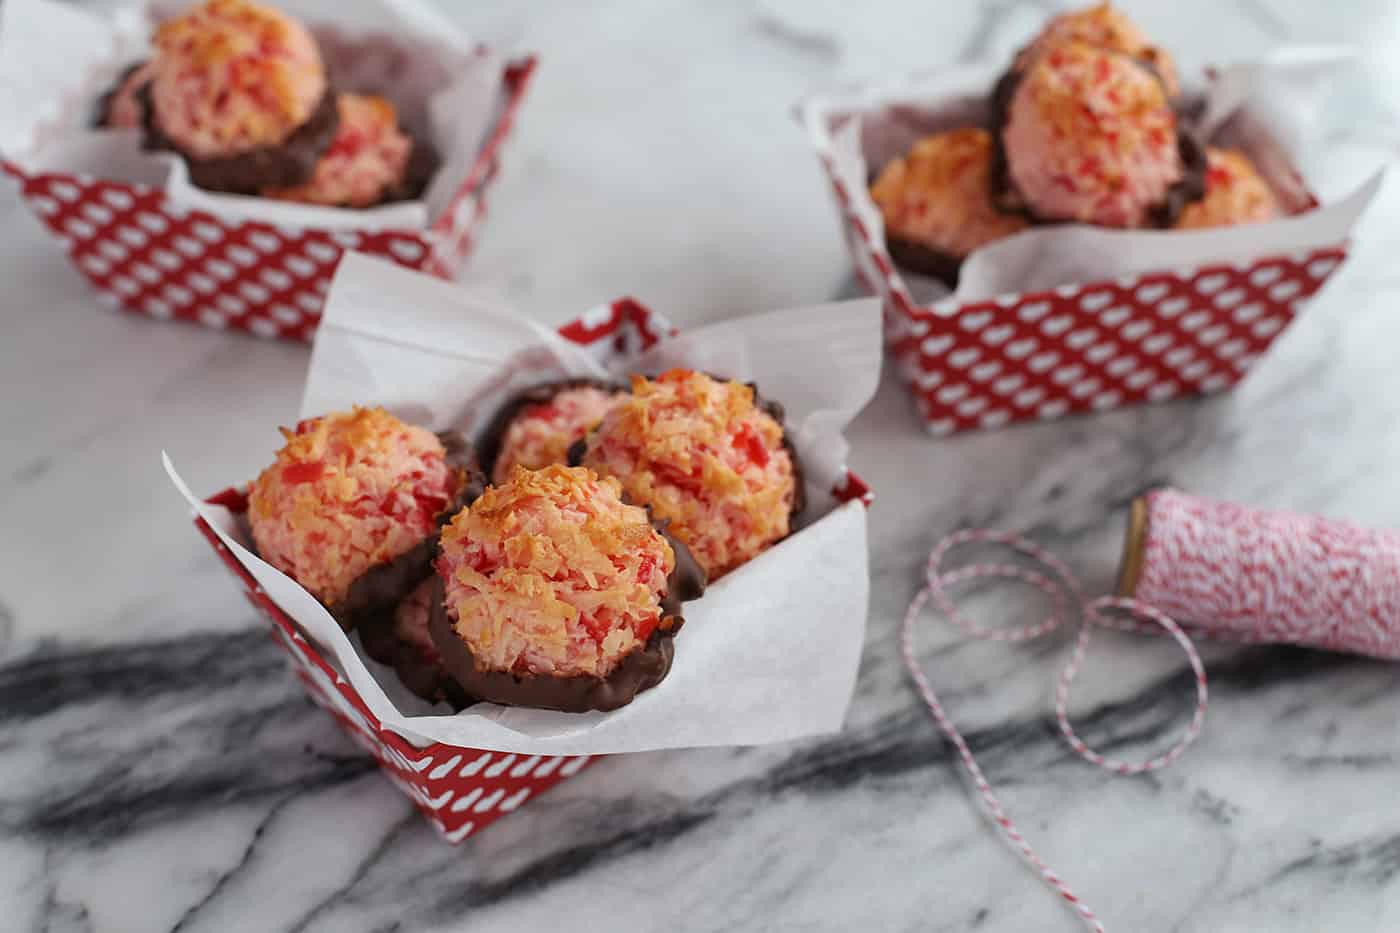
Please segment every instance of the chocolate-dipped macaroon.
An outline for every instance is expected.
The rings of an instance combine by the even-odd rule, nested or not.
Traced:
[[[624,502],[618,481],[601,478],[586,468],[551,465],[532,471],[519,466],[505,483],[490,487],[442,530],[438,591],[431,603],[430,633],[444,664],[468,695],[490,702],[574,712],[617,709],[662,680],[670,669],[683,603],[702,594],[705,576],[683,546],[654,526],[645,509]]]
[[[435,574],[431,574],[404,598],[394,610],[368,614],[355,629],[367,654],[375,660],[393,668],[400,681],[414,694],[432,703],[445,703],[460,711],[474,701],[444,666],[441,655],[431,637],[429,627],[434,598],[441,603],[441,589]]]
[[[404,423],[380,408],[358,408],[300,422],[294,430],[282,429],[286,442],[273,464],[260,474],[250,490],[248,518],[259,555],[309,590],[348,631],[371,614],[390,612],[431,572],[439,527],[479,495],[484,484],[472,447],[457,433],[440,434]]]
[[[124,68],[112,86],[99,98],[93,118],[93,125],[98,128],[115,129],[141,129],[145,124],[145,100],[142,95],[151,78],[153,68],[150,61],[134,63]]]
[[[1182,230],[1239,225],[1273,220],[1285,214],[1276,194],[1248,157],[1241,151],[1211,147],[1207,149],[1208,166],[1204,198],[1186,207],[1174,223],[1174,229]]]
[[[538,385],[521,392],[504,405],[479,437],[477,446],[485,472],[492,482],[501,483],[509,478],[517,465],[536,470],[550,464],[567,464],[569,448],[598,424],[627,391],[623,386],[597,379],[575,378]]]
[[[720,380],[699,371],[676,369],[652,379],[634,375],[631,394],[619,401],[601,424],[571,451],[570,460],[617,479],[628,500],[646,506],[655,518],[667,522],[667,531],[686,544],[712,582],[746,562],[791,533],[793,518],[803,507],[803,488],[796,453],[786,435],[781,405],[760,400],[753,385]]]
[[[1012,70],[997,84],[992,99],[996,146],[991,175],[993,201],[1003,210],[1022,213],[1038,223],[1074,222],[1129,229],[1170,227],[1186,205],[1201,199],[1205,189],[1206,155],[1192,133],[1183,127],[1161,78],[1134,56],[1078,41],[1053,46],[1031,60],[1023,71]]]
[[[961,264],[973,250],[1026,229],[1028,222],[1024,216],[1000,212],[993,203],[990,181],[994,147],[991,133],[981,128],[965,128],[935,134],[917,141],[908,154],[885,165],[870,189],[871,198],[881,211],[887,248],[893,261],[908,270],[935,277],[955,289]]]
[[[315,165],[310,178],[302,184],[289,187],[268,186],[260,193],[274,199],[335,207],[362,208],[419,197],[439,164],[437,155],[430,145],[412,137],[399,126],[396,107],[381,96],[342,93],[337,95],[338,125],[330,146]]]
[[[175,151],[183,157],[194,185],[210,190],[255,195],[268,188],[287,188],[307,183],[336,134],[340,114],[317,44],[306,27],[288,15],[250,0],[208,0],[160,25],[155,34],[150,81],[137,93],[145,112],[145,146],[152,149]]]

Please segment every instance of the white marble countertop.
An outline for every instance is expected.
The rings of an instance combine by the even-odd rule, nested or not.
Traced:
[[[195,534],[156,462],[167,446],[200,489],[252,475],[270,452],[269,428],[294,416],[307,350],[107,313],[8,191],[0,195],[0,905],[0,929],[47,931],[729,930],[1075,930],[1075,922],[993,836],[900,667],[894,631],[930,545],[966,523],[1033,531],[1103,589],[1113,574],[1125,502],[1142,487],[1165,480],[1204,493],[1400,527],[1400,409],[1397,191],[1392,183],[1366,221],[1352,260],[1243,386],[1228,396],[939,441],[925,437],[892,377],[853,430],[854,464],[881,495],[873,514],[874,593],[866,652],[846,731],[825,739],[762,749],[670,752],[606,759],[458,848],[448,847],[298,687],[256,618]],[[505,290],[527,313],[555,322],[619,294],[635,294],[684,324],[853,293],[829,197],[787,106],[811,87],[1012,50],[1046,14],[1040,3],[620,3],[470,4],[453,10],[479,37],[541,52],[543,61],[469,276]],[[1203,737],[1177,765],[1150,778],[1110,778],[1073,757],[1054,733],[1048,698],[1066,643],[974,647],[931,625],[919,639],[925,665],[1029,836],[1117,931],[1400,930],[1400,811],[1394,807],[1400,667],[1284,648],[1209,649],[1213,705]],[[1317,4],[1304,0],[1129,2],[1144,27],[1190,62],[1237,60],[1284,41],[1359,41],[1380,88],[1400,72],[1400,12],[1386,0]],[[1126,755],[1160,746],[1189,713],[1190,686],[1175,648],[1155,640],[1102,639],[1075,702],[1089,738]],[[1340,192],[1400,142],[1393,100],[1360,84],[1336,114],[1334,141],[1310,169],[1323,196]]]

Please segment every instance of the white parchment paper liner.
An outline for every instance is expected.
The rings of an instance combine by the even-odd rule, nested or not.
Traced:
[[[334,662],[383,724],[416,744],[437,741],[473,748],[532,754],[596,754],[708,745],[750,745],[782,741],[840,729],[851,695],[863,640],[869,590],[865,508],[858,503],[835,504],[829,491],[841,476],[847,445],[840,433],[876,390],[881,357],[880,315],[877,301],[869,298],[728,320],[661,344],[616,376],[679,362],[707,366],[722,358],[743,366],[724,375],[757,381],[765,396],[781,401],[813,495],[803,529],[713,585],[701,600],[685,604],[686,625],[677,637],[675,663],[667,679],[615,713],[569,714],[480,704],[456,715],[441,715],[403,692],[390,672],[365,659],[321,605],[304,589],[249,552],[227,510],[200,502],[166,459],[172,480],[270,596]],[[388,263],[347,252],[334,278],[312,354],[302,417],[374,402],[435,430],[458,428],[472,434],[510,385],[523,385],[568,375],[596,375],[599,366],[587,353],[507,309],[498,300],[415,274]],[[218,488],[243,477],[200,477],[201,488]],[[269,459],[277,438],[269,425]]]
[[[172,154],[141,151],[139,130],[96,130],[89,126],[99,96],[111,87],[126,66],[147,57],[152,22],[192,4],[160,2],[131,6],[102,14],[47,0],[6,0],[0,7],[0,152],[32,171],[66,171],[162,187],[175,205],[235,220],[255,220],[281,226],[357,230],[424,229],[442,213],[469,171],[498,104],[503,62],[498,52],[474,46],[448,21],[421,0],[278,0],[277,6],[302,20],[315,34],[337,90],[380,93],[396,104],[401,122],[415,138],[433,143],[442,162],[422,198],[365,209],[323,207],[205,191],[191,185],[183,160]]]
[[[1322,112],[1335,78],[1353,59],[1346,49],[1296,47],[1279,49],[1262,60],[1228,67],[1205,86],[1186,90],[1205,99],[1206,143],[1244,150],[1289,209],[1304,212],[1266,223],[1198,231],[1125,231],[1082,225],[1039,226],[974,251],[963,263],[956,292],[936,280],[896,268],[893,276],[917,301],[949,308],[1002,295],[1047,290],[1059,285],[1117,279],[1157,269],[1180,268],[1309,250],[1343,243],[1379,188],[1383,171],[1379,171],[1353,193],[1331,205],[1304,211],[1309,194],[1294,169],[1308,147],[1318,144],[1324,134]],[[1008,63],[996,62],[954,67],[888,84],[814,95],[798,104],[798,116],[818,152],[829,155],[834,173],[847,190],[852,207],[878,249],[885,250],[883,221],[867,190],[871,173],[907,151],[918,138],[938,131],[990,123],[987,98]]]

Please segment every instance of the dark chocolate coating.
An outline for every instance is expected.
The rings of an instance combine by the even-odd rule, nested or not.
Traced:
[[[1178,128],[1178,150],[1182,165],[1182,178],[1168,188],[1164,201],[1150,209],[1148,219],[1153,226],[1163,229],[1173,227],[1186,207],[1203,199],[1206,194],[1208,162],[1206,149],[1194,133],[1183,127]]]
[[[950,289],[956,289],[963,258],[949,252],[937,249],[915,241],[891,235],[887,231],[886,244],[891,259],[899,266],[909,271],[938,279]]]
[[[109,126],[111,104],[117,93],[133,73],[147,64],[143,61],[133,63],[123,68],[111,86],[99,96],[93,111],[91,126],[98,129],[105,128]],[[144,90],[144,85],[142,91],[137,91],[143,107],[143,111],[148,110],[147,97],[141,95]]]
[[[488,480],[493,476],[505,435],[516,418],[527,408],[552,401],[555,396],[566,390],[589,387],[621,393],[629,391],[626,386],[604,380],[589,378],[573,378],[546,383],[526,389],[510,399],[500,408],[478,435],[476,445],[484,473]],[[573,448],[572,444],[569,449],[571,455]]]
[[[184,159],[192,182],[201,189],[238,194],[255,195],[268,188],[287,188],[303,184],[311,178],[317,163],[331,145],[339,125],[339,115],[336,91],[328,86],[308,119],[280,144],[255,148],[233,155],[201,158],[182,151],[177,143],[165,135],[156,116],[148,83],[137,92],[145,116],[143,147],[149,150],[174,151]]]
[[[1002,212],[1024,216],[1034,223],[1043,225],[1069,223],[1074,221],[1041,217],[1024,201],[1011,178],[1003,139],[1010,103],[1024,74],[1013,67],[1003,74],[995,84],[991,97],[993,150],[989,175],[992,203]],[[1201,199],[1205,193],[1206,159],[1204,148],[1193,131],[1179,116],[1185,111],[1173,100],[1173,110],[1178,113],[1177,135],[1179,156],[1182,164],[1182,177],[1169,187],[1162,201],[1147,210],[1147,222],[1150,227],[1167,228],[1172,227],[1185,207]],[[1158,82],[1162,83],[1160,72],[1149,59],[1132,58],[1137,63],[1151,72]]]
[[[411,148],[403,176],[397,184],[387,189],[379,201],[374,206],[403,201],[415,200],[422,196],[441,164],[440,157],[431,142],[421,138],[410,136]],[[401,126],[401,130],[407,134],[406,129]]]
[[[445,601],[445,585],[440,578],[435,581],[428,629],[447,669],[468,695],[501,705],[540,708],[566,712],[609,711],[629,704],[637,694],[660,683],[670,670],[674,654],[674,635],[683,627],[682,604],[703,595],[706,576],[685,545],[672,537],[660,525],[656,527],[672,546],[676,561],[660,606],[663,620],[670,620],[669,628],[656,628],[643,645],[629,653],[606,678],[589,675],[554,676],[480,669],[466,641],[457,633]]]
[[[789,437],[785,421],[785,411],[781,403],[763,398],[755,382],[745,383],[753,392],[755,406],[778,422],[783,434],[782,441],[783,448],[788,452],[793,467],[794,479],[794,499],[790,512],[790,520],[796,518],[806,506],[806,497],[802,463]],[[580,466],[587,451],[587,437],[572,444],[568,450],[568,465],[573,466]],[[710,377],[719,381],[727,381],[722,377],[707,373]]]
[[[472,701],[457,681],[451,677],[437,658],[428,657],[421,648],[401,638],[393,629],[393,610],[369,614],[359,624],[357,631],[367,654],[375,660],[393,668],[402,683],[416,695],[431,702],[446,702],[457,711],[467,707]]]
[[[432,533],[407,552],[372,567],[351,583],[344,599],[326,608],[346,631],[354,630],[366,620],[378,614],[392,615],[399,602],[433,573],[432,564],[438,553],[438,534]],[[454,500],[436,517],[436,527],[440,530],[463,508],[475,501],[484,490],[485,482],[471,444],[459,432],[442,432],[438,436],[446,448],[447,463],[461,473],[462,484]]]
[[[806,505],[806,496],[803,466],[796,450],[790,439],[785,421],[785,410],[781,403],[774,400],[763,398],[755,382],[746,383],[753,391],[755,405],[775,420],[782,430],[782,446],[788,452],[793,469],[794,485],[794,498],[790,513],[790,521],[802,512]]]
[[[573,442],[569,447],[566,454],[567,458],[567,464],[572,467],[582,466],[582,462],[587,450],[587,445],[588,439],[585,437]]]

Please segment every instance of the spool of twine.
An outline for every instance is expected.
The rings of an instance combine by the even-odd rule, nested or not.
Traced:
[[[1120,573],[1120,594],[1148,603],[1185,625],[1195,635],[1253,642],[1286,643],[1387,658],[1400,657],[1400,534],[1311,515],[1259,509],[1196,496],[1173,489],[1159,489],[1133,501]]]

